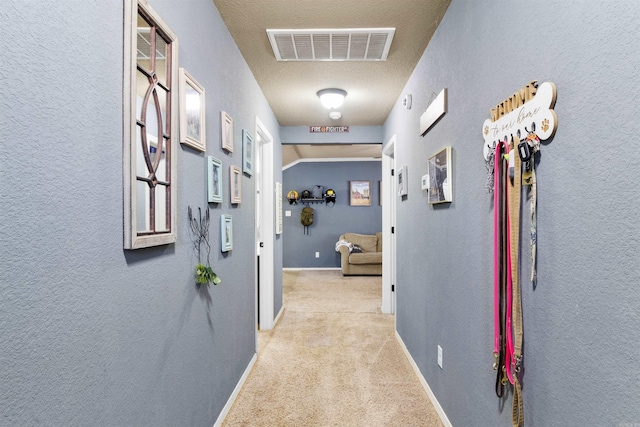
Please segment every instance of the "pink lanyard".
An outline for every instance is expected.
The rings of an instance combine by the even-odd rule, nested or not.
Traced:
[[[500,185],[501,179],[500,170],[500,166],[502,162],[502,141],[499,141],[495,147],[494,168],[494,354],[495,362],[494,369],[499,368],[498,364],[498,360],[500,352],[500,229]]]

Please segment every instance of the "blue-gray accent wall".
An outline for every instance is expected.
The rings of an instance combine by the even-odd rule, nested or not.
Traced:
[[[340,268],[340,254],[335,252],[335,245],[340,235],[349,232],[365,234],[373,234],[380,231],[382,225],[381,208],[379,204],[379,182],[381,178],[381,161],[367,161],[351,162],[302,162],[283,171],[283,211],[291,211],[291,217],[283,216],[283,264],[285,268]],[[309,228],[309,235],[304,234],[304,228],[300,221],[300,215],[304,204],[290,205],[286,199],[286,195],[289,190],[295,190],[299,193],[306,189],[311,190],[314,185],[323,185],[325,189],[332,188],[337,194],[335,205],[331,206],[319,203],[309,204],[314,210],[314,222]],[[349,192],[351,180],[370,181],[372,195],[371,206],[350,206]],[[315,258],[316,251],[320,254],[320,258]]]
[[[404,109],[399,98],[385,125],[385,142],[396,134],[395,156],[398,166],[407,165],[410,177],[408,199],[397,204],[397,330],[454,426],[508,426],[511,419],[511,393],[503,403],[495,396],[493,363],[492,196],[485,192],[486,170],[482,154],[482,124],[490,115],[490,109],[533,79],[556,83],[558,127],[555,137],[542,145],[538,168],[538,282],[535,288],[528,279],[530,268],[528,202],[524,206],[521,271],[524,319],[524,360],[523,393],[526,426],[619,426],[640,424],[640,274],[638,173],[637,162],[640,104],[633,99],[640,82],[640,9],[636,2],[488,1],[454,0],[402,93],[413,93],[413,110]],[[453,146],[453,204],[437,207],[428,205],[426,192],[420,189],[419,177],[426,172],[427,158],[446,145]],[[448,93],[447,113],[422,139],[419,135],[419,119],[433,96],[446,86]],[[437,345],[443,347],[443,370],[437,366]]]
[[[57,426],[213,426],[255,352],[255,179],[242,175],[243,203],[237,206],[230,205],[226,186],[224,203],[207,207],[206,154],[220,158],[227,172],[229,165],[242,165],[241,129],[254,131],[256,114],[274,136],[276,181],[281,181],[281,160],[278,122],[211,0],[151,1],[151,5],[179,36],[179,62],[206,88],[207,154],[178,146],[177,215],[178,239],[175,244],[133,251],[123,251],[123,0],[90,1],[67,0],[41,3],[14,1],[3,5],[0,24],[12,31],[3,33],[0,78],[4,86],[0,103],[0,296],[0,426],[50,425]],[[196,260],[187,219],[187,207],[210,209],[211,263],[223,282],[215,287],[196,287],[192,273]],[[234,120],[234,152],[228,156],[220,150],[220,110],[228,111]],[[234,215],[234,250],[224,255],[220,251],[219,220],[222,213]],[[282,238],[276,241],[276,314],[281,306]]]

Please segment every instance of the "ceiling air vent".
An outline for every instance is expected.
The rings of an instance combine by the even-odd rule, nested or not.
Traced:
[[[290,30],[267,29],[267,33],[277,61],[385,61],[395,32],[395,28],[366,28],[364,29],[305,29]]]

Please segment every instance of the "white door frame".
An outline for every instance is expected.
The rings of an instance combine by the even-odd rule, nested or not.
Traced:
[[[396,309],[395,293],[392,289],[396,283],[396,248],[395,233],[391,232],[393,226],[395,229],[395,220],[396,202],[397,198],[396,191],[395,178],[392,174],[392,170],[395,170],[395,155],[396,135],[393,135],[383,149],[382,164],[382,230],[383,238],[382,261],[383,265],[382,284],[382,299],[381,312],[388,314],[394,314]]]
[[[273,137],[261,120],[256,116],[255,134],[258,168],[256,188],[256,231],[255,240],[256,256],[260,257],[259,266],[260,284],[258,288],[258,269],[256,272],[255,282],[256,294],[256,316],[261,330],[268,330],[274,328],[274,303],[275,299],[274,282],[275,273],[274,269],[275,233],[274,200],[274,193],[275,189],[273,165],[274,152],[273,145]],[[258,300],[259,302],[259,317],[258,314]]]

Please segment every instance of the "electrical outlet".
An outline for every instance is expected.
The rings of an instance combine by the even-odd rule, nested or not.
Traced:
[[[315,258],[319,258],[320,255],[319,252],[315,252]]]
[[[443,350],[441,346],[439,344],[438,346],[438,350],[437,361],[438,365],[442,370],[443,368]]]

